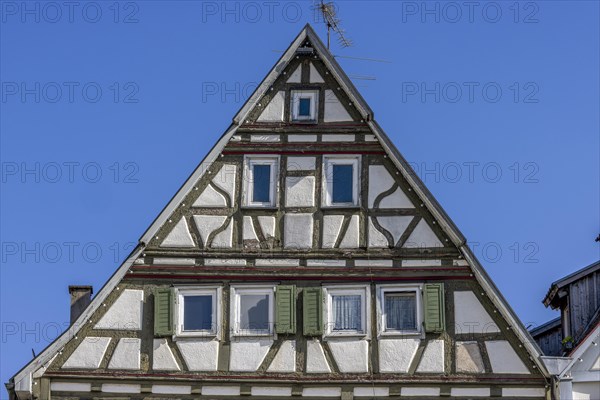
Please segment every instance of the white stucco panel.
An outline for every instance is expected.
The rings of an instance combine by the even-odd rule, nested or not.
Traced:
[[[180,368],[167,342],[167,339],[154,339],[153,344],[152,365],[152,369],[156,370],[179,371]]]
[[[530,374],[528,369],[519,357],[508,341],[500,340],[498,341],[486,341],[485,343],[491,366],[492,372],[497,373]]]
[[[286,188],[285,201],[287,207],[310,207],[314,206],[315,182],[315,176],[306,176],[304,177],[286,177]]]
[[[340,248],[359,248],[359,215],[352,215],[351,219],[344,237],[340,243]]]
[[[484,308],[480,301],[472,291],[454,291],[455,326],[456,332],[464,334],[471,333],[493,333],[500,332],[498,327],[489,314]]]
[[[324,122],[334,122],[353,121],[353,119],[340,102],[338,98],[332,90],[325,90],[324,117]]]
[[[217,340],[203,339],[187,339],[183,340],[178,340],[176,343],[187,367],[189,371],[216,371],[217,369],[219,343]]]
[[[91,337],[87,336],[79,345],[62,366],[63,369],[73,368],[90,369],[95,369],[99,367],[104,357],[106,351],[111,340],[109,337]]]
[[[431,340],[427,345],[423,353],[416,372],[425,373],[444,373],[444,340]]]
[[[456,397],[466,398],[471,397],[489,397],[491,393],[490,392],[490,388],[462,388],[451,388],[451,396]]]
[[[394,245],[396,244],[409,225],[413,218],[412,216],[386,216],[384,217],[377,217],[377,221],[381,226],[384,229],[389,232],[392,236],[394,241]]]
[[[189,230],[185,217],[182,217],[179,221],[167,236],[160,245],[160,247],[194,247],[195,245],[192,237]]]
[[[456,342],[456,372],[483,373],[485,372],[485,368],[479,347],[478,342]]]
[[[135,338],[121,338],[118,343],[115,349],[108,365],[108,369],[114,369],[135,370],[140,369],[140,353],[141,339]]]
[[[257,119],[258,122],[280,122],[284,120],[284,113],[285,91],[279,91],[271,100]]]
[[[307,387],[303,389],[302,394],[303,397],[314,397],[318,398],[331,397],[335,397],[339,398],[341,395],[341,387]]]
[[[372,221],[372,216],[367,219],[369,220],[368,243],[369,247],[381,248],[385,248],[389,245],[387,240],[385,236],[379,231],[375,227]]]
[[[227,205],[225,197],[220,193],[215,190],[211,185],[207,185],[206,187],[200,195],[194,202],[192,206],[195,207],[226,207]]]
[[[258,237],[255,231],[251,216],[244,216],[243,219],[243,240],[258,240]]]
[[[231,342],[230,351],[230,371],[241,371],[252,372],[257,370],[260,366],[272,345],[274,340],[270,339],[243,338],[237,338]]]
[[[333,248],[335,244],[341,228],[343,222],[344,216],[342,215],[327,215],[323,217],[323,228],[322,248]]]
[[[322,77],[316,69],[313,64],[314,63],[310,63],[310,70],[309,74],[310,78],[309,79],[310,83],[324,83],[324,81]]]
[[[398,186],[395,191],[382,199],[379,205],[379,208],[384,209],[407,208],[414,208],[414,206],[404,192]]]
[[[127,330],[137,331],[142,329],[142,321],[144,294],[143,290],[125,289],[113,304],[93,328],[96,329]]]
[[[275,217],[267,216],[258,216],[258,221],[264,236],[267,240],[270,237],[274,237],[275,235]]]
[[[315,170],[316,166],[316,161],[315,157],[287,157],[287,171],[306,171]]]
[[[373,208],[375,199],[383,192],[391,189],[395,182],[393,178],[387,170],[383,165],[370,165],[369,168],[368,203],[368,208]]]
[[[267,370],[269,372],[296,372],[296,342],[292,340],[287,340],[283,341],[280,347]]]
[[[287,81],[287,83],[301,83],[301,71],[302,65],[298,65],[296,69],[294,71],[290,76]]]
[[[313,223],[313,214],[295,214],[287,213],[284,218],[284,247],[289,248],[312,248]]]
[[[409,368],[418,348],[420,341],[419,339],[402,338],[400,339],[381,339],[379,343],[380,372],[384,372],[407,373]]]
[[[439,247],[443,247],[443,245],[438,238],[426,221],[423,219],[421,219],[409,237],[406,241],[403,246],[405,248],[420,248]]]
[[[327,342],[336,363],[342,373],[368,373],[368,342],[365,340],[351,339],[353,340],[333,339]]]
[[[367,387],[354,387],[354,397],[368,397],[370,398],[375,397],[389,397],[389,388],[385,387],[371,387],[365,386]]]
[[[215,230],[222,226],[227,218],[226,216],[195,215],[193,217],[196,226],[200,234],[201,239],[203,243],[204,247],[206,247],[206,241],[211,233]]]
[[[401,396],[411,396],[420,397],[429,396],[436,397],[440,395],[440,388],[436,387],[413,387],[407,386],[409,387],[401,387]]]
[[[542,398],[546,396],[545,389],[543,388],[502,388],[502,397],[514,397],[518,398],[529,397],[537,397]]]
[[[331,371],[327,361],[321,344],[316,338],[312,340],[307,340],[307,350],[306,373],[330,373]]]
[[[237,165],[233,164],[223,164],[221,168],[215,175],[211,183],[224,191],[229,197],[232,205],[235,201],[235,185],[237,174]]]

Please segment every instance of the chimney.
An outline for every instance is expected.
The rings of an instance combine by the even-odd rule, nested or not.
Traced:
[[[93,292],[93,286],[73,285],[69,285],[70,303],[70,323],[73,324],[85,309],[89,305],[91,301],[91,296]]]

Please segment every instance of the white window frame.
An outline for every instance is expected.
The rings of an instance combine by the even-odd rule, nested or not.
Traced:
[[[346,286],[330,286],[324,287],[325,301],[324,319],[325,323],[324,338],[347,337],[370,337],[370,324],[371,314],[370,289],[370,285],[350,285]],[[334,331],[333,311],[332,306],[333,305],[332,298],[335,295],[357,295],[361,296],[361,331]]]
[[[345,156],[325,155],[323,158],[323,188],[322,205],[325,207],[358,207],[360,204],[359,193],[361,156]],[[353,198],[352,202],[340,203],[333,203],[332,199],[333,191],[333,166],[341,164],[345,165],[350,164],[353,166],[353,192],[352,194]]]
[[[234,336],[274,336],[275,300],[274,296],[275,290],[275,285],[237,285],[230,288],[230,320],[231,334]],[[268,295],[269,302],[268,307],[268,328],[265,330],[242,330],[240,326],[240,296],[248,294],[253,295]]]
[[[279,156],[244,156],[244,179],[245,183],[244,188],[244,206],[249,207],[276,207],[277,203],[279,172]],[[270,165],[271,167],[269,194],[271,202],[253,202],[253,165]]]
[[[291,103],[290,107],[291,113],[291,120],[294,122],[317,122],[318,103],[319,95],[319,90],[305,89],[307,90],[292,90],[290,98],[291,98]],[[309,116],[303,116],[299,115],[300,99],[304,99],[307,98],[311,100],[311,107]]]
[[[420,336],[424,337],[424,333],[423,324],[424,320],[423,299],[423,285],[407,284],[387,284],[385,285],[379,285],[376,287],[377,293],[377,310],[378,332],[378,336]],[[387,329],[386,325],[385,304],[385,294],[391,292],[397,293],[400,292],[414,293],[416,302],[416,321],[416,330],[403,331]]]
[[[222,287],[212,286],[201,287],[195,286],[193,287],[176,287],[176,308],[177,312],[175,317],[176,323],[175,337],[219,337],[221,332],[221,311]],[[206,330],[186,331],[183,329],[184,317],[184,296],[197,296],[199,295],[204,296],[209,294],[212,298],[212,313],[211,330]]]

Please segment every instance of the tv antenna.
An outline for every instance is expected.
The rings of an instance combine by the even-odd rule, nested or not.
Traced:
[[[327,27],[327,48],[330,49],[330,42],[331,30],[333,30],[337,35],[340,46],[345,47],[349,47],[353,44],[349,39],[345,37],[344,31],[340,26],[341,22],[337,15],[336,8],[335,4],[331,1],[326,3],[322,0],[317,4],[316,8],[321,12],[323,19]]]

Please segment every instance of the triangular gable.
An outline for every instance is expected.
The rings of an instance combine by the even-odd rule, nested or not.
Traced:
[[[32,374],[50,363],[60,349],[75,336],[80,328],[112,292],[160,229],[167,224],[186,196],[195,189],[198,181],[207,174],[214,177],[220,171],[212,171],[211,167],[240,127],[268,92],[275,82],[292,61],[297,50],[308,40],[321,61],[339,85],[340,95],[346,97],[382,147],[389,159],[398,170],[412,191],[437,222],[437,226],[459,250],[479,283],[491,301],[510,325],[529,353],[540,370],[547,375],[546,370],[539,358],[540,352],[537,346],[491,280],[479,262],[466,244],[466,240],[380,127],[373,119],[373,113],[339,65],[308,24],[296,38],[267,76],[236,115],[231,125],[143,235],[138,246],[99,292],[72,327],[51,344],[14,377],[15,390],[19,392],[31,392]],[[219,230],[210,234],[199,234],[203,241],[226,245],[231,234],[227,215],[219,215]],[[205,186],[203,194],[221,206],[223,202],[217,195],[223,196],[228,207],[227,197],[233,195],[231,186],[222,187],[213,180],[213,184]],[[334,234],[337,246],[344,247],[355,242],[356,238],[348,234],[340,235],[342,225],[347,228],[356,222],[348,217]],[[262,234],[272,228],[262,228],[265,224],[269,226],[274,224],[263,220],[244,230],[244,235],[257,235],[257,226]],[[398,226],[398,221],[384,221],[390,228],[392,240],[398,244],[404,232],[394,231]],[[408,206],[417,206],[399,192],[393,201],[404,202]],[[430,225],[421,225],[422,237],[431,240]],[[376,244],[383,244],[391,239],[380,233],[374,235]],[[190,221],[178,218],[174,228],[188,225]],[[173,237],[185,241],[189,239],[176,230]],[[414,219],[405,224],[420,224],[419,220]],[[316,81],[320,81],[315,74],[311,74]],[[371,220],[369,231],[375,226]],[[320,80],[324,80],[323,74],[319,73]],[[302,214],[296,214],[295,218],[300,218]],[[335,93],[338,102],[340,97]],[[311,64],[311,72],[315,67]]]

